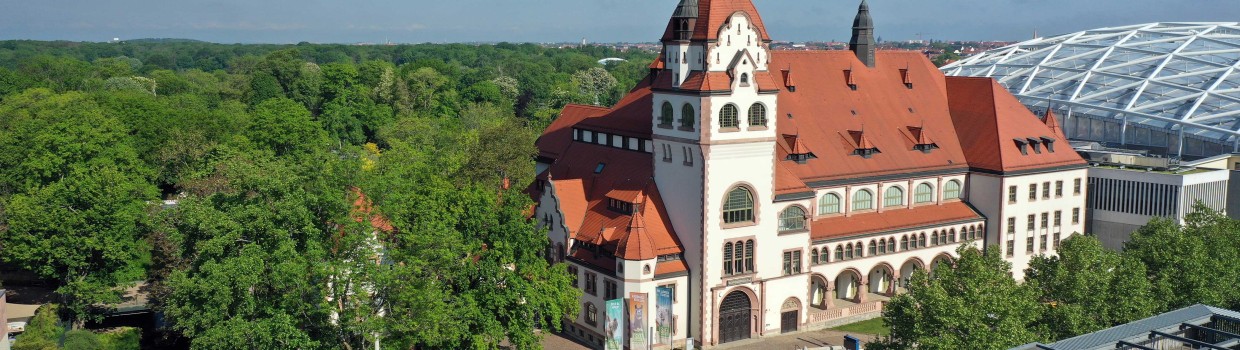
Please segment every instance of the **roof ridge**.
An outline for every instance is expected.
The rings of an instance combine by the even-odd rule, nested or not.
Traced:
[[[994,129],[994,133],[997,137],[996,138],[994,147],[1002,147],[1002,142],[1005,142],[1000,124],[1001,123],[999,109],[999,104],[996,100],[997,94],[995,89],[1003,89],[996,81],[991,78],[985,78],[989,86],[986,90],[987,96],[987,101],[990,101],[988,109],[991,113],[994,123],[991,125]],[[1006,157],[998,157],[999,169],[1006,169]]]

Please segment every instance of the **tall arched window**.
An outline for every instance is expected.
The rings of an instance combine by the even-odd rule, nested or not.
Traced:
[[[896,252],[896,248],[895,244],[896,244],[894,237],[893,238],[889,238],[887,241],[887,251],[891,253],[895,253]]]
[[[933,202],[934,199],[933,194],[934,191],[932,186],[926,183],[921,183],[923,184],[918,185],[915,192],[915,203],[920,204]]]
[[[754,240],[748,240],[745,244],[745,254],[744,258],[745,266],[745,272],[750,273],[754,271]]]
[[[894,186],[887,189],[885,193],[884,200],[884,207],[898,207],[904,205],[904,191],[899,187]]]
[[[734,128],[739,127],[738,114],[738,110],[736,106],[732,104],[727,104],[721,109],[720,116],[720,127],[725,128]]]
[[[887,254],[888,250],[887,249],[887,240],[888,239],[885,238],[878,240],[878,253],[881,254]]]
[[[856,258],[860,258],[864,257],[863,252],[864,252],[863,248],[863,243],[859,241],[855,243],[854,248],[854,254]]]
[[[837,214],[841,212],[841,199],[839,195],[833,193],[829,193],[820,198],[818,215]]]
[[[781,212],[779,230],[782,231],[789,231],[802,230],[806,228],[805,210],[798,206],[792,206]]]
[[[841,261],[845,259],[844,249],[844,245],[837,245],[835,249],[835,261]]]
[[[830,261],[829,258],[829,253],[830,251],[827,247],[823,247],[820,252],[820,263],[824,264]]]
[[[814,265],[818,265],[820,262],[819,254],[819,250],[817,248],[813,248],[811,251],[811,264]]]
[[[694,127],[695,119],[694,117],[695,113],[694,107],[691,104],[687,103],[682,106],[680,122],[682,128],[688,129],[692,129]]]
[[[854,249],[853,244],[850,243],[846,245],[844,257],[846,259],[852,259],[854,256]]]
[[[732,264],[733,258],[733,243],[726,243],[724,249],[724,275],[730,275],[734,273]]]
[[[861,190],[854,194],[852,210],[868,210],[873,209],[873,193],[868,190]]]
[[[754,202],[752,193],[747,189],[742,187],[738,187],[729,192],[727,199],[724,206],[723,214],[725,223],[731,223],[752,222],[754,219]]]
[[[939,245],[939,237],[940,235],[938,231],[934,232],[930,235],[931,242],[930,245],[935,246]]]
[[[767,113],[766,108],[763,104],[759,103],[754,103],[749,109],[749,126],[766,126],[767,122]]]
[[[918,247],[922,247],[923,248],[927,246],[926,244],[927,244],[926,236],[925,232],[923,232],[919,234],[918,239]]]
[[[947,200],[957,199],[961,198],[961,183],[955,180],[951,180],[944,185],[944,199]]]
[[[659,117],[659,124],[662,126],[669,126],[672,124],[674,117],[674,108],[670,102],[663,102],[661,109],[661,113]]]
[[[878,254],[877,245],[876,241],[872,240],[869,242],[868,249],[868,256],[874,256]]]
[[[901,251],[905,251],[909,249],[909,240],[908,236],[903,236],[901,239],[900,245],[900,249]]]

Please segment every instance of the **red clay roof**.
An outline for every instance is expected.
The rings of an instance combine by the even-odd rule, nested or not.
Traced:
[[[912,229],[928,225],[945,224],[968,220],[980,220],[984,218],[964,202],[946,202],[941,205],[930,205],[904,209],[891,210],[880,213],[876,212],[857,215],[831,217],[814,220],[811,227],[811,239],[817,240],[904,229]]]
[[[998,172],[1021,171],[1062,166],[1085,165],[1084,161],[1069,145],[1067,139],[1057,135],[1035,116],[1011,94],[991,78],[949,77],[946,83],[952,116],[971,167]],[[1057,145],[1055,153],[1044,150],[1038,154],[1030,147],[1027,156],[1021,153],[1014,139],[1040,139],[1044,136],[1053,139]]]
[[[698,15],[691,40],[717,40],[721,28],[734,13],[743,12],[750,18],[757,32],[763,41],[770,41],[762,20],[753,4],[750,0],[698,0]],[[669,21],[662,39],[666,41],[675,40],[675,19]]]
[[[579,241],[593,243],[625,260],[647,260],[661,255],[681,253],[683,250],[673,230],[659,192],[653,181],[653,162],[650,154],[585,143],[571,143],[564,153],[550,168],[549,172],[570,237]],[[645,203],[635,206],[636,215],[624,214],[609,208],[608,198],[624,200],[632,199],[629,203]],[[599,163],[605,164],[600,174],[593,173]]]
[[[1044,121],[1045,125],[1057,136],[1061,139],[1067,139],[1066,135],[1059,123],[1052,109],[1048,107],[1045,114]]]
[[[654,274],[657,276],[674,273],[683,272],[688,271],[687,264],[682,260],[671,260],[667,261],[657,262],[656,265]]]
[[[607,112],[609,109],[604,107],[570,104],[565,106],[559,116],[545,129],[543,133],[536,142],[536,146],[540,152],[540,156],[548,157],[553,159],[558,157],[559,155],[572,141],[573,126],[586,119],[596,117]]]
[[[772,51],[770,66],[797,72],[797,84],[795,93],[784,87],[778,98],[778,133],[795,136],[818,157],[801,164],[784,160],[785,166],[804,183],[858,178],[923,171],[967,169],[966,159],[960,148],[948,107],[943,75],[920,53],[908,51],[879,51],[875,68],[866,68],[851,51]],[[914,149],[915,140],[906,136],[908,127],[923,125],[934,135],[939,148],[927,154]],[[854,150],[863,144],[877,148],[881,151],[868,159],[853,154]],[[911,89],[904,85],[900,70],[907,68],[914,84]],[[845,80],[844,70],[852,70],[851,76],[858,89],[852,90]],[[785,159],[790,149],[781,147],[778,151],[778,159]],[[854,138],[851,132],[864,130],[864,141]]]
[[[360,189],[355,187],[352,190],[357,197],[353,204],[353,212],[354,220],[359,223],[368,221],[372,227],[378,230],[389,233],[394,231],[394,228],[389,220],[380,214],[374,213],[373,204],[369,199]]]

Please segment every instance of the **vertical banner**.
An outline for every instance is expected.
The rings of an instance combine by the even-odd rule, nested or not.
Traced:
[[[630,350],[648,350],[648,344],[647,325],[646,318],[649,311],[647,300],[647,293],[638,293],[634,292],[630,293],[629,310]]]
[[[669,286],[661,286],[656,289],[656,333],[657,331],[656,343],[670,345],[672,344],[672,328],[673,324],[672,309],[672,288]]]
[[[625,318],[624,299],[606,300],[605,339],[605,350],[624,350],[624,330],[626,326],[624,322]]]

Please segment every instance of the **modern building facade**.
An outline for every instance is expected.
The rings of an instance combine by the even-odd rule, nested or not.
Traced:
[[[650,66],[650,74],[613,108],[569,105],[538,140],[540,174],[528,190],[539,203],[534,215],[550,233],[549,259],[568,263],[583,294],[581,315],[569,321],[567,332],[599,346],[615,327],[605,323],[605,302],[669,286],[673,291],[673,346],[679,346],[690,338],[707,347],[739,340],[833,325],[877,316],[887,298],[900,292],[914,271],[952,263],[961,244],[1000,250],[1013,264],[1017,277],[1034,255],[1055,253],[1059,240],[1084,230],[1084,222],[1068,220],[1068,213],[1084,210],[1086,163],[1072,150],[1054,118],[1040,120],[990,78],[946,78],[919,52],[875,51],[872,20],[864,0],[857,13],[850,51],[769,51],[771,37],[750,0],[681,0],[662,37],[663,53]],[[628,329],[646,329],[657,325],[652,318]]]
[[[1114,327],[1048,344],[1035,343],[1023,345],[1009,350],[1109,350],[1114,349],[1133,350],[1156,349],[1235,349],[1240,343],[1240,312],[1198,304]]]
[[[1125,148],[1139,148],[1178,158],[1193,159],[1240,151],[1240,26],[1240,22],[1218,23],[1155,23],[1103,28],[1030,40],[965,58],[941,68],[949,76],[993,77],[1032,110],[1054,109],[1071,139],[1101,142]]]

